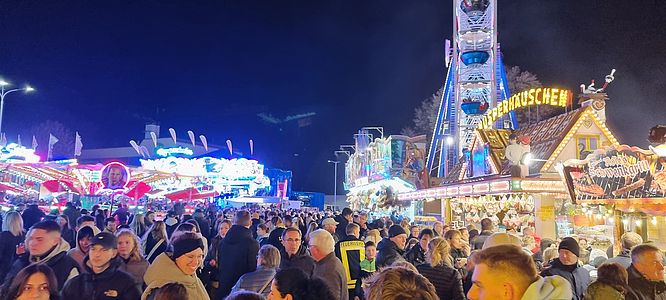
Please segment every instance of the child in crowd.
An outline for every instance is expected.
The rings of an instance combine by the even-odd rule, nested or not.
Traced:
[[[366,257],[360,264],[362,273],[362,277],[366,277],[370,275],[376,271],[375,263],[375,259],[377,254],[376,246],[372,241],[368,241],[365,245],[365,251]]]

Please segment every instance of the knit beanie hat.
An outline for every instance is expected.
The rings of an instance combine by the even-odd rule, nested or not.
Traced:
[[[178,239],[174,240],[171,246],[172,248],[172,258],[174,261],[179,257],[192,251],[198,248],[204,249],[203,241],[199,238],[193,239],[187,238],[182,239]]]
[[[559,245],[558,250],[564,249],[568,250],[574,254],[578,257],[580,257],[580,250],[578,242],[573,238],[571,237],[566,237],[564,238],[563,238]]]
[[[404,228],[399,225],[392,225],[389,229],[388,234],[390,239],[401,234],[407,234],[404,229]]]

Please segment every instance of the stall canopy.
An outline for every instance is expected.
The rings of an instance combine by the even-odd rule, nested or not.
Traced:
[[[144,195],[152,190],[151,186],[143,182],[139,181],[130,181],[129,185],[127,186],[131,189],[125,193],[125,195],[134,199],[138,199],[144,196]]]
[[[196,188],[187,188],[187,189],[176,191],[165,195],[165,197],[173,201],[180,200],[184,200],[203,199],[218,196],[219,194],[218,192],[214,191],[199,192]]]
[[[47,180],[42,183],[42,186],[48,190],[48,191],[53,193],[62,192],[74,192],[79,193],[78,189],[74,186],[73,182],[68,180]]]

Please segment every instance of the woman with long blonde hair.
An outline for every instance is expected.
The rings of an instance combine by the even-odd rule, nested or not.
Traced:
[[[143,290],[143,277],[149,265],[148,261],[142,255],[140,247],[141,244],[139,239],[135,233],[129,229],[121,229],[116,233],[117,241],[118,257],[120,257],[123,262],[119,268],[119,269],[128,273],[133,276],[135,283],[139,289]]]
[[[25,235],[23,225],[23,220],[20,214],[16,211],[10,211],[5,216],[4,222],[2,224],[2,231],[0,234],[0,278],[5,278],[6,273],[8,272],[15,257],[16,247],[25,240]]]
[[[442,299],[465,299],[462,282],[462,277],[460,273],[453,268],[453,262],[450,253],[451,248],[447,241],[439,236],[431,240],[428,244],[428,248],[426,252],[426,263],[417,266],[419,273],[428,279],[434,286],[438,296]]]
[[[147,228],[144,214],[140,213],[137,213],[133,218],[131,224],[130,222],[130,227],[135,234],[140,237],[143,236],[146,231]]]
[[[145,257],[151,264],[155,258],[166,250],[168,242],[168,238],[166,229],[166,225],[164,221],[155,221],[151,227],[144,235],[141,242],[141,248],[145,254]]]

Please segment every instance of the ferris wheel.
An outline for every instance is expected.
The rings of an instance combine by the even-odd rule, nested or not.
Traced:
[[[475,129],[487,111],[508,98],[510,94],[497,39],[497,19],[496,0],[454,0],[453,44],[447,40],[446,49],[447,75],[438,113],[437,122],[432,137],[428,154],[427,166],[431,177],[445,177],[462,156],[467,155],[474,137]],[[517,129],[518,124],[514,113],[510,113],[508,116],[497,121],[496,127]]]

